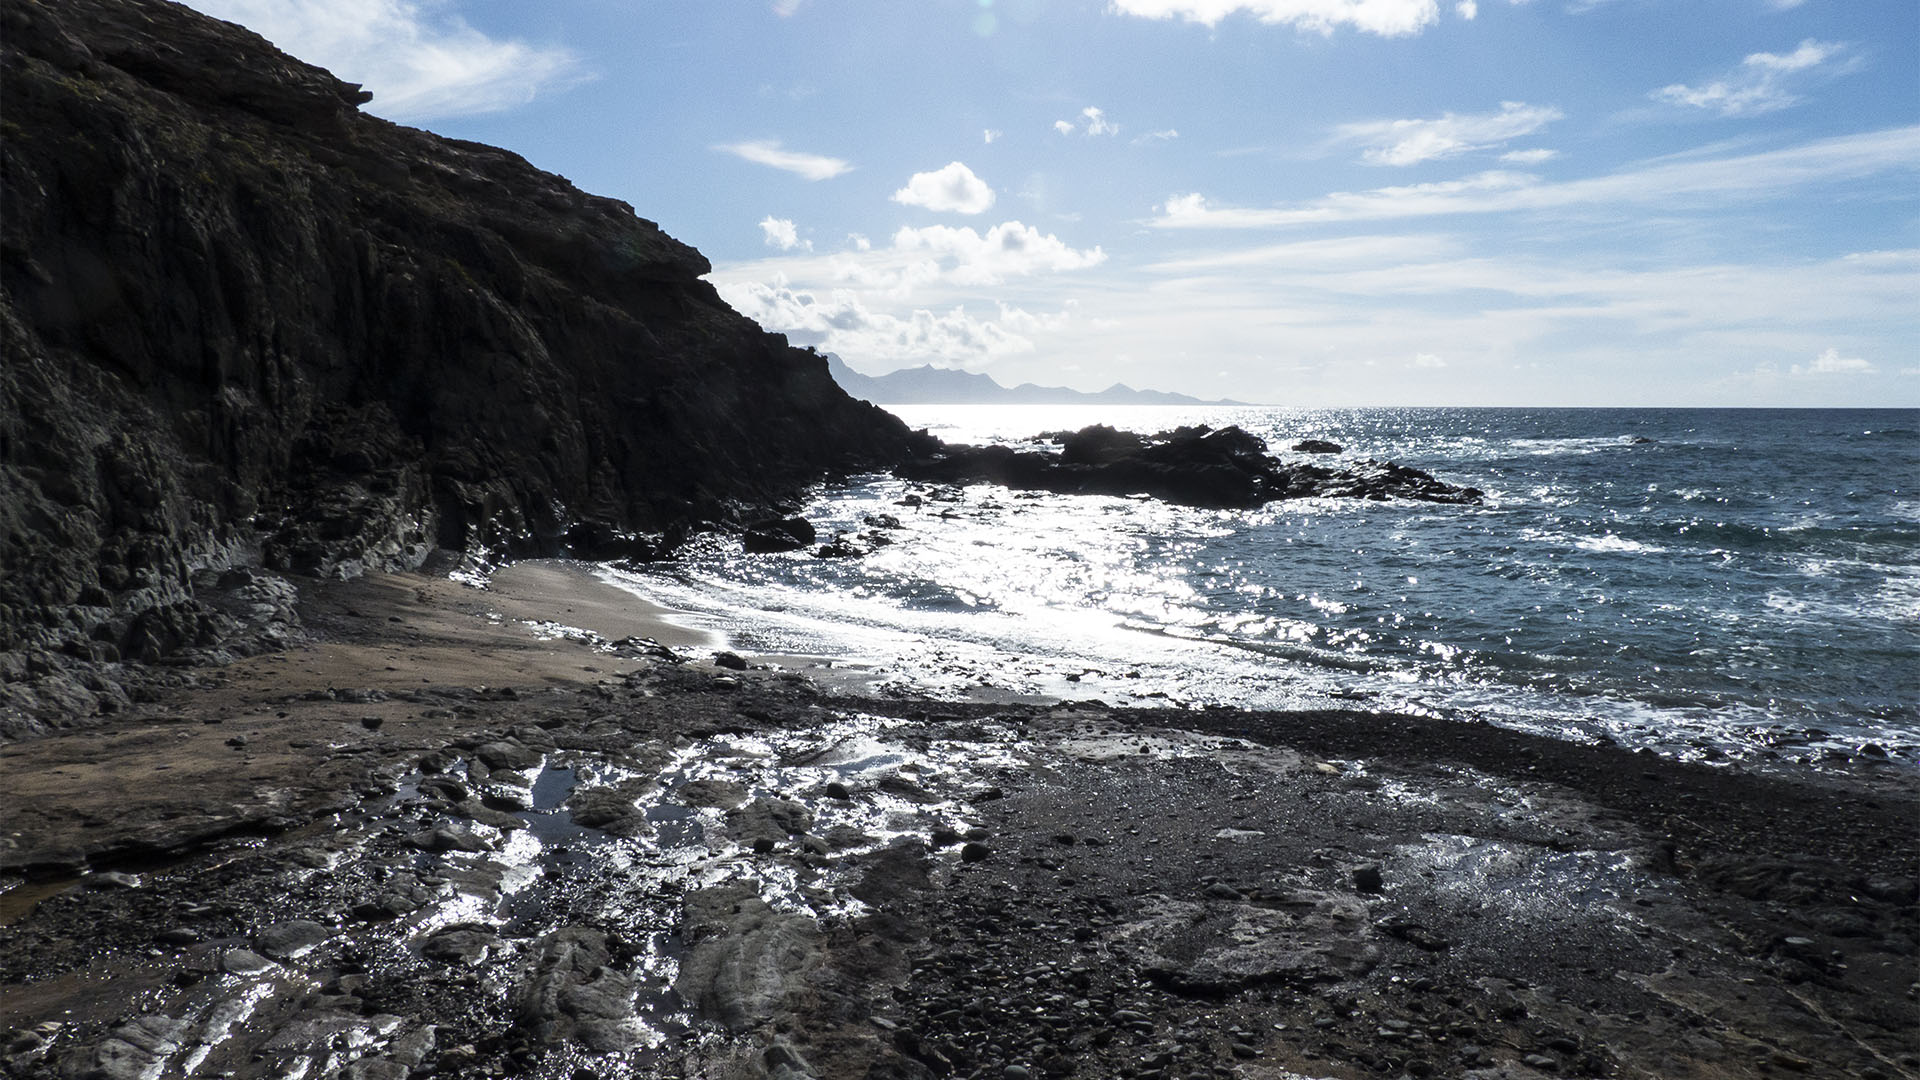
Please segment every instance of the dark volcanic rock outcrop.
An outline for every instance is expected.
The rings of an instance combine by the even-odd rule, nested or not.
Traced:
[[[826,472],[891,464],[913,438],[896,419],[841,392],[820,357],[791,347],[730,310],[701,278],[709,263],[619,201],[593,196],[503,150],[439,137],[358,113],[366,93],[279,52],[255,34],[161,0],[15,0],[0,10],[5,109],[0,124],[0,348],[0,653],[59,650],[92,658],[155,657],[218,636],[222,624],[194,590],[195,574],[246,565],[331,575],[418,564],[432,548],[604,556],[647,552],[655,534],[753,515]]]
[[[1481,491],[1450,485],[1421,470],[1389,462],[1363,461],[1343,467],[1284,463],[1268,454],[1265,441],[1239,428],[1186,427],[1148,437],[1097,424],[1073,433],[1055,433],[1047,437],[1062,444],[1059,454],[1017,450],[1008,446],[949,446],[906,462],[895,470],[902,478],[939,483],[991,482],[1012,488],[1069,494],[1146,495],[1181,504],[1214,508],[1252,508],[1280,499],[1333,496],[1472,504],[1481,501]]]

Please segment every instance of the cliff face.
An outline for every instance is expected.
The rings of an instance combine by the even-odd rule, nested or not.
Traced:
[[[252,33],[161,0],[12,0],[0,9],[4,71],[0,117],[0,213],[0,649],[151,659],[216,634],[218,620],[193,591],[196,574],[256,565],[325,575],[418,564],[433,547],[607,556],[646,549],[649,535],[742,516],[831,471],[884,466],[904,453],[910,434],[888,414],[844,395],[818,358],[739,317],[700,279],[709,263],[619,201],[593,196],[503,150],[434,136],[358,113],[364,92],[283,54]]]

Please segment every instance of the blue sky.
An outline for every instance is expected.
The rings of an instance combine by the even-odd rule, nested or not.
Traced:
[[[368,111],[460,138],[502,145],[594,192],[622,198],[712,259],[714,284],[744,314],[873,374],[924,362],[988,372],[1004,383],[1142,386],[1290,405],[1920,405],[1920,4],[1904,0],[756,0],[675,3],[604,0],[191,0],[374,92]]]

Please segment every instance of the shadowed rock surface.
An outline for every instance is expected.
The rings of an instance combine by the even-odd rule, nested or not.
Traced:
[[[903,463],[895,472],[906,479],[942,483],[993,483],[1020,490],[1042,490],[1063,494],[1146,495],[1185,505],[1229,509],[1254,508],[1275,500],[1314,497],[1349,497],[1471,504],[1480,502],[1482,492],[1448,484],[1421,470],[1389,462],[1362,461],[1339,468],[1306,463],[1284,463],[1267,453],[1266,441],[1239,428],[1184,427],[1147,436],[1095,424],[1076,432],[1053,433],[1044,437],[1062,445],[1058,455],[1003,446],[947,446]]]
[[[895,418],[840,391],[821,359],[731,311],[702,279],[709,262],[619,201],[594,196],[504,150],[435,136],[357,112],[367,93],[281,53],[253,33],[161,0],[19,0],[3,10],[5,120],[0,141],[0,349],[0,654],[17,654],[0,672],[10,684],[44,679],[79,661],[151,660],[233,638],[248,622],[214,603],[214,574],[237,566],[336,576],[419,565],[433,549],[646,558],[694,524],[750,520],[825,473],[891,464],[912,438]],[[16,713],[87,715],[122,698],[109,675],[15,697]]]

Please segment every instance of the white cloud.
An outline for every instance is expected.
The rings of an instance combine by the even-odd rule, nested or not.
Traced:
[[[783,150],[778,140],[758,140],[731,144],[717,145],[714,149],[734,155],[751,162],[793,173],[811,181],[830,179],[850,171],[852,166],[842,159],[807,153]]]
[[[793,16],[803,5],[806,0],[774,0],[771,6],[774,13],[783,18]]]
[[[1052,125],[1055,131],[1063,135],[1071,135],[1078,131],[1089,137],[1108,136],[1116,135],[1121,128],[1107,119],[1103,110],[1097,107],[1089,106],[1082,109],[1079,122],[1068,120],[1057,120]]]
[[[770,215],[759,223],[766,244],[784,251],[792,250],[803,245],[810,250],[811,243],[802,241],[798,235],[796,225],[792,220],[776,218]]]
[[[1806,0],[1769,0],[1770,6],[1777,10],[1789,10],[1801,6]]]
[[[1140,145],[1152,142],[1174,140],[1179,138],[1179,132],[1175,129],[1171,128],[1147,133],[1134,139],[1132,144]]]
[[[396,121],[410,122],[498,111],[527,103],[544,91],[571,85],[583,77],[575,56],[565,49],[489,37],[453,14],[433,15],[434,3],[411,0],[190,0],[190,5],[207,14],[247,26],[292,55],[328,69],[342,79],[359,82],[375,95],[366,110]]]
[[[992,206],[995,200],[995,191],[962,163],[955,161],[938,170],[913,174],[906,186],[892,194],[892,201],[942,212],[953,212],[972,215],[980,213]]]
[[[1456,12],[1462,19],[1470,21],[1476,18],[1478,13],[1478,6],[1475,0],[1460,0],[1456,5]]]
[[[989,128],[983,130],[983,144],[990,145],[1002,137],[1003,132],[996,129]]]
[[[1437,355],[1429,353],[1418,353],[1413,358],[1408,366],[1415,369],[1440,369],[1448,366],[1445,360]]]
[[[1361,159],[1369,164],[1402,166],[1451,157],[1503,143],[1508,140],[1535,133],[1564,116],[1558,108],[1528,105],[1520,102],[1502,102],[1498,112],[1483,114],[1446,113],[1437,118],[1376,121],[1343,125],[1335,130],[1335,143],[1365,146]]]
[[[1341,26],[1385,36],[1416,34],[1438,19],[1437,0],[1112,0],[1112,9],[1120,13],[1150,18],[1180,18],[1212,27],[1229,16],[1242,12],[1266,24],[1285,24],[1328,35]]]
[[[1511,151],[1501,154],[1499,159],[1504,162],[1526,165],[1537,164],[1559,157],[1559,150],[1544,148],[1528,149]]]
[[[891,239],[895,252],[922,253],[938,261],[950,280],[965,284],[992,284],[1007,277],[1080,269],[1100,264],[1106,257],[1103,249],[1076,250],[1052,234],[1043,234],[1036,228],[1014,220],[995,225],[982,235],[971,228],[935,225],[917,229],[900,228]]]
[[[1811,75],[1814,70],[1847,53],[1846,45],[1806,39],[1792,52],[1785,55],[1761,52],[1746,56],[1739,68],[1699,88],[1674,83],[1651,93],[1656,100],[1682,106],[1712,110],[1727,118],[1758,115],[1789,107],[1801,100],[1792,87]],[[1843,66],[1835,74],[1845,73],[1851,67]]]
[[[855,233],[848,234],[848,242],[855,250],[864,252],[871,250],[871,242],[869,238],[863,234]]]
[[[1485,172],[1459,180],[1331,194],[1307,203],[1275,208],[1215,207],[1198,193],[1169,197],[1153,225],[1165,228],[1271,228],[1344,221],[1382,220],[1452,214],[1527,211],[1593,205],[1672,205],[1705,198],[1770,198],[1797,187],[1862,178],[1883,173],[1920,171],[1920,125],[1830,138],[1783,149],[1737,156],[1656,162],[1613,174],[1549,184],[1530,174],[1506,171]]]
[[[1035,344],[1025,333],[1058,328],[1067,316],[1035,316],[1019,309],[997,304],[998,320],[976,318],[959,305],[942,312],[916,308],[902,316],[871,310],[853,290],[835,289],[825,296],[792,288],[784,278],[768,283],[751,281],[719,285],[720,294],[730,305],[768,330],[786,334],[795,344],[816,346],[839,354],[845,359],[889,367],[931,362],[979,368],[1001,356],[1032,351]]]
[[[1878,369],[1863,358],[1841,356],[1836,348],[1830,348],[1823,351],[1808,366],[1792,365],[1791,372],[1794,376],[1815,375],[1848,375],[1871,374]]]

